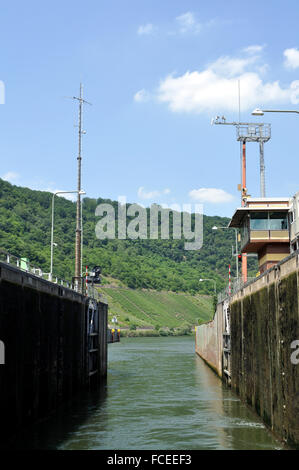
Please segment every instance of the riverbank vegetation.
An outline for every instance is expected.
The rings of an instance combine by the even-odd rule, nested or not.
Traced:
[[[160,291],[185,292],[193,294],[213,294],[213,282],[199,282],[199,277],[215,279],[218,291],[223,288],[228,279],[228,264],[232,263],[232,275],[234,275],[234,265],[231,258],[231,247],[234,243],[234,232],[229,230],[215,231],[211,230],[214,225],[223,226],[227,225],[229,218],[203,216],[203,247],[196,251],[185,251],[184,240],[117,240],[98,240],[95,235],[95,227],[99,218],[95,216],[95,210],[98,204],[105,202],[112,204],[117,215],[118,206],[117,202],[108,200],[83,198],[83,265],[91,267],[101,265],[104,276],[110,276],[121,281],[124,285],[132,289],[154,289]],[[0,248],[18,256],[28,258],[32,264],[46,272],[50,271],[50,246],[52,193],[33,190],[13,185],[0,179]],[[76,209],[75,203],[64,198],[55,196],[54,253],[54,273],[61,278],[69,279],[73,276],[74,266],[75,223]],[[249,269],[255,270],[254,260],[249,259]]]
[[[112,318],[116,317],[117,321],[117,325],[121,330],[123,336],[165,336],[190,334],[194,328],[194,326],[210,320],[213,315],[213,300],[211,296],[206,296],[200,295],[194,296],[187,293],[178,293],[163,291],[159,291],[140,289],[135,290],[122,287],[99,288],[108,302],[109,308],[108,318],[110,326],[113,326]]]

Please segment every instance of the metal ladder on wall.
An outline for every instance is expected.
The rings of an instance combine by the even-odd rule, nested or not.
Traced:
[[[225,376],[227,383],[230,384],[231,382],[231,346],[230,323],[230,311],[229,300],[225,300],[223,306],[224,323],[223,342],[223,372]]]
[[[87,339],[88,355],[88,377],[89,383],[92,376],[96,375],[99,371],[99,313],[96,301],[90,298],[88,308],[88,323],[87,327],[88,329]]]

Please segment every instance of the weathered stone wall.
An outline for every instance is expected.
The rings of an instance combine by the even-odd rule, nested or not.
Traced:
[[[232,386],[242,399],[255,409],[265,422],[278,436],[291,445],[299,446],[299,365],[292,364],[291,359],[292,350],[291,343],[299,338],[298,285],[298,269],[294,272],[288,273],[288,270],[282,278],[279,265],[275,274],[276,279],[261,289],[232,302],[231,307],[231,356],[232,360],[231,377]]]
[[[7,440],[13,437],[18,430],[50,415],[60,405],[71,401],[78,392],[86,389],[89,384],[87,330],[88,332],[87,298],[70,290],[43,280],[14,268],[0,263],[0,339],[5,346],[5,364],[0,366],[0,446]],[[99,371],[96,380],[106,376],[107,368],[107,305],[99,304],[100,313],[99,320]]]
[[[208,322],[196,327],[196,353],[206,361],[208,365],[214,369],[221,378],[223,374],[222,367],[222,347],[224,326],[223,313],[223,304],[221,303],[217,305],[216,312],[212,321]]]

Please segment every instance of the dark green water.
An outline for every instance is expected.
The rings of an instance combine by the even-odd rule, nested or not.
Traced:
[[[189,337],[171,337],[169,338],[141,338],[123,339],[121,343],[109,345],[109,367],[107,387],[101,392],[79,401],[70,410],[61,412],[50,420],[36,427],[19,441],[16,446],[49,449],[106,449],[131,450],[154,449],[172,450],[211,449],[277,449],[282,447],[272,436],[257,417],[228,389],[194,352],[194,339]]]

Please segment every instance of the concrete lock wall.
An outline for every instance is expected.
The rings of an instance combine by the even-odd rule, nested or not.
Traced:
[[[5,346],[5,364],[0,366],[0,446],[7,440],[14,436],[16,432],[25,426],[48,416],[63,403],[70,402],[75,395],[89,386],[88,332],[88,299],[72,290],[64,288],[7,265],[0,263],[0,339]],[[98,359],[99,369],[96,380],[101,381],[107,374],[107,305],[99,303],[99,355]]]
[[[277,436],[290,445],[299,448],[299,364],[290,359],[294,350],[291,345],[294,341],[299,340],[299,256],[296,252],[235,294],[230,300],[231,356],[231,385],[240,398],[254,409]],[[220,365],[223,354],[223,342],[220,338],[224,328],[223,315],[223,304],[219,304],[213,322],[208,323],[197,327],[196,338],[196,352],[204,359],[223,377],[223,371]]]
[[[281,277],[281,272],[278,268],[275,281],[249,295],[232,302],[231,307],[231,380],[232,386],[244,401],[254,408],[268,426],[281,438],[286,442],[299,448],[299,365],[293,364],[291,360],[292,350],[291,345],[293,341],[299,339],[298,284],[298,269]]]
[[[214,369],[221,378],[223,374],[222,367],[222,346],[224,326],[223,309],[223,303],[219,303],[217,307],[213,320],[197,327],[196,328],[196,341],[195,345],[196,349],[196,353],[206,361],[208,365]]]

